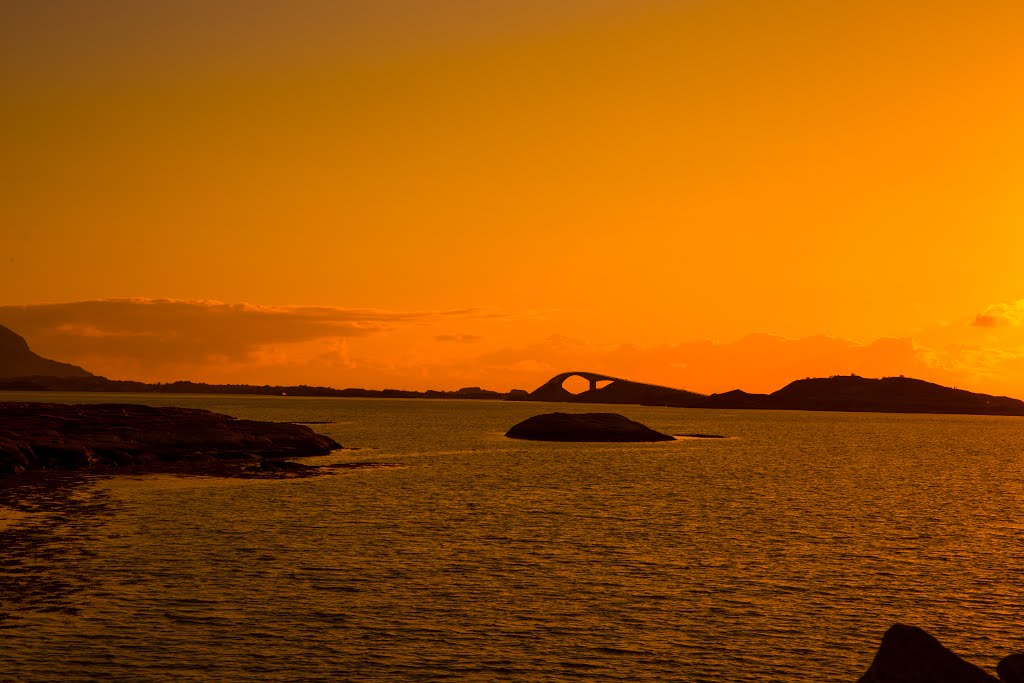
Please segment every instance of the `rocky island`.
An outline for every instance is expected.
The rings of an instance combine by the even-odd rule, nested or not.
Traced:
[[[642,424],[615,413],[590,413],[570,414],[557,412],[548,414],[533,416],[515,425],[505,433],[507,437],[519,439],[549,441],[582,442],[646,442],[673,441],[674,437],[656,431]]]
[[[288,457],[324,455],[342,447],[336,441],[303,425],[245,420],[200,409],[119,404],[79,405],[48,403],[0,403],[0,477],[42,470],[154,471],[196,471],[223,474],[246,471],[268,473],[294,472],[304,469],[303,465],[280,460]]]

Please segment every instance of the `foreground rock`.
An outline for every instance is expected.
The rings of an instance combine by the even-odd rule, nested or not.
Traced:
[[[920,628],[901,624],[894,624],[885,632],[880,646],[868,671],[859,679],[858,683],[997,683],[997,679],[961,658],[946,648],[936,639]],[[1003,676],[1004,665],[1000,664],[1000,675]],[[1002,678],[1007,683],[1018,679]],[[1004,662],[1015,658],[1010,656]]]
[[[585,413],[579,414],[551,413],[531,417],[513,426],[505,435],[511,438],[534,440],[576,442],[653,442],[675,440],[672,436],[655,431],[642,424],[615,413]]]
[[[265,464],[267,459],[300,456],[324,455],[342,447],[337,442],[302,425],[243,420],[205,410],[171,407],[155,407],[127,404],[76,405],[45,403],[0,403],[0,475],[18,474],[39,470],[78,470],[112,468],[136,470],[168,463],[199,465],[228,461],[252,461],[261,469],[289,469],[288,465]]]

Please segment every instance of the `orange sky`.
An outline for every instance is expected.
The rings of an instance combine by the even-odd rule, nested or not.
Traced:
[[[1024,3],[1014,1],[624,0],[309,0],[305,2],[12,1],[0,5],[0,146],[0,322],[23,334],[39,352],[118,378],[307,383],[348,386],[531,388],[559,370],[586,369],[698,390],[772,390],[798,376],[841,373],[912,375],[978,390],[1024,396],[1024,88]]]

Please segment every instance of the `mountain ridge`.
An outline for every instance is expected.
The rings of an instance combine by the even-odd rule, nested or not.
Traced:
[[[61,377],[93,377],[93,374],[78,366],[45,358],[33,352],[25,339],[5,326],[0,325],[0,378],[22,377],[35,375]]]

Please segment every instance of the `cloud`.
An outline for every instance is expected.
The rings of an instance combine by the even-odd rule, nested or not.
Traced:
[[[167,377],[170,372],[192,376],[206,364],[251,363],[266,365],[300,356],[323,355],[343,364],[336,341],[379,334],[431,321],[496,316],[495,310],[465,309],[446,311],[399,312],[375,309],[314,306],[269,306],[211,301],[132,298],[0,307],[0,323],[23,335],[39,354],[81,364],[97,372],[121,377],[132,371],[137,378]]]
[[[448,342],[471,343],[479,341],[483,338],[479,335],[467,334],[441,334],[434,337],[435,341],[442,342]]]
[[[984,312],[977,315],[971,325],[978,327],[1017,326],[1024,325],[1024,298],[1011,303],[1000,303],[989,306]]]

